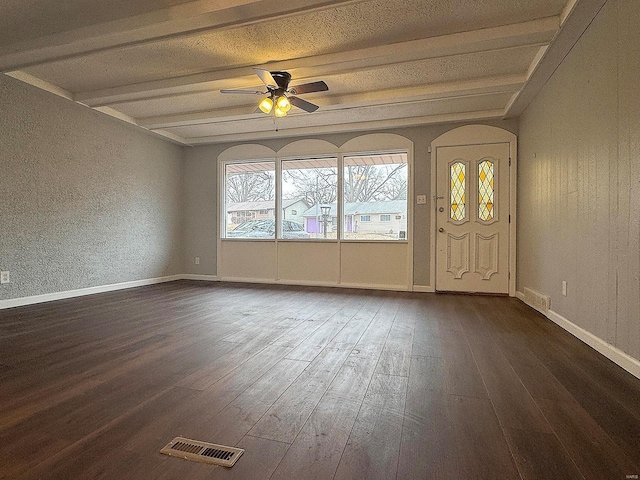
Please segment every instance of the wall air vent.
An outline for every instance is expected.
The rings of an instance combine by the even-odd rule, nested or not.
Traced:
[[[534,290],[526,287],[524,289],[524,297],[525,303],[542,313],[546,315],[550,308],[550,297]]]

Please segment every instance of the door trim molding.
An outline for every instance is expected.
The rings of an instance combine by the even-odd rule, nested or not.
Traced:
[[[517,183],[517,135],[501,128],[485,125],[477,125],[473,124],[455,128],[439,136],[431,142],[431,193],[429,205],[430,209],[430,283],[437,291],[436,276],[436,206],[435,197],[436,193],[437,149],[441,147],[499,143],[508,143],[510,155],[509,184],[509,214],[510,218],[509,227],[509,296],[515,297],[516,293],[516,203],[517,197],[516,193]]]

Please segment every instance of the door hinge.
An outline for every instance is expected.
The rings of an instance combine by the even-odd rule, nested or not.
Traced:
[[[509,215],[508,218],[508,223],[511,223],[511,215]]]
[[[509,167],[510,167],[512,162],[511,158],[509,158]]]
[[[510,281],[511,273],[511,272],[508,272],[508,278]]]

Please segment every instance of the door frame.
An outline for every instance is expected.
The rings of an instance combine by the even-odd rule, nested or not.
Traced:
[[[433,287],[433,291],[437,291],[436,278],[436,227],[437,157],[438,148],[444,147],[499,143],[508,143],[510,157],[509,180],[509,263],[508,267],[509,277],[509,296],[514,297],[516,293],[516,223],[517,153],[517,136],[511,132],[500,128],[487,125],[467,125],[455,128],[441,135],[432,141],[430,149],[431,157],[431,195],[429,200],[430,212],[430,282]]]

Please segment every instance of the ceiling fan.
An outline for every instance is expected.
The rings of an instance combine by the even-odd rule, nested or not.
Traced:
[[[267,88],[266,92],[257,90],[237,89],[230,90],[224,89],[219,91],[224,94],[238,94],[269,95],[261,101],[256,112],[261,111],[266,114],[270,114],[273,109],[275,117],[282,117],[286,116],[292,105],[310,113],[316,111],[319,107],[314,104],[295,96],[303,94],[329,90],[327,84],[323,81],[318,81],[290,87],[291,75],[285,71],[270,71],[258,68],[253,68],[254,72],[260,78]]]

